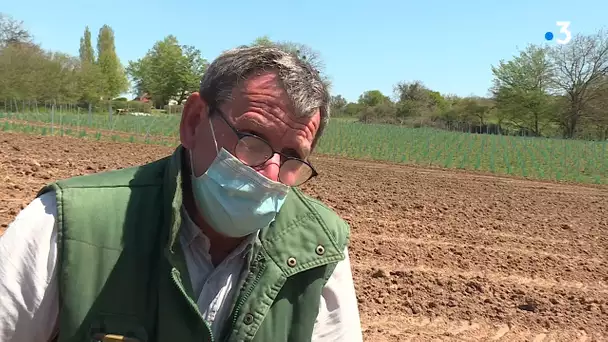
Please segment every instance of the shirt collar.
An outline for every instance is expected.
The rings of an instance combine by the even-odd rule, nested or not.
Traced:
[[[210,241],[207,237],[191,218],[183,205],[182,204],[181,210],[182,222],[182,226],[180,230],[185,243],[190,247],[197,238],[201,240],[207,253],[209,252]],[[259,235],[259,231],[257,231],[249,235],[237,247],[231,254],[234,255],[242,254],[243,258],[252,247]]]

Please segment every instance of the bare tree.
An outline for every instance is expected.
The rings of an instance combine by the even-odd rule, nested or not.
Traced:
[[[18,21],[14,19],[10,16],[6,14],[0,13],[0,48],[5,46],[9,44],[18,43],[32,43],[32,37],[30,33],[26,30],[24,26],[23,21]]]
[[[280,47],[295,54],[302,59],[307,61],[314,68],[321,73],[325,73],[325,64],[320,54],[320,52],[305,44],[295,42],[287,41],[283,41],[275,43]]]
[[[320,52],[305,44],[289,41],[280,41],[275,43],[275,45],[285,50],[295,54],[301,59],[307,61],[315,70],[319,74],[321,78],[328,88],[331,88],[332,84],[331,80],[326,73],[326,66]],[[262,41],[262,44],[269,42],[267,41]],[[262,39],[268,39],[263,37]]]
[[[574,136],[578,125],[585,114],[585,110],[589,102],[602,94],[595,85],[599,79],[608,74],[608,31],[601,30],[595,34],[589,35],[577,35],[567,44],[552,49],[551,54],[555,68],[554,86],[558,94],[565,96],[569,105],[557,119],[563,130],[565,138],[570,138]]]
[[[326,73],[326,66],[320,52],[305,44],[291,41],[272,41],[269,36],[265,35],[257,38],[249,45],[242,45],[239,47],[258,46],[276,46],[288,52],[296,55],[301,59],[309,63],[309,64],[319,75],[328,88],[331,88],[332,83],[330,78]]]
[[[422,81],[417,80],[412,82],[398,82],[393,88],[394,96],[397,102],[414,101],[425,101],[428,99],[428,95],[429,89],[424,85]]]
[[[587,131],[589,131],[601,140],[608,140],[608,76],[605,76],[598,79],[593,86],[594,97],[588,102],[585,108],[585,111],[588,117],[585,123],[587,124]]]

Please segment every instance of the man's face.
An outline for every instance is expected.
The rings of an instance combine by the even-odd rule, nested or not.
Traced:
[[[273,73],[267,73],[251,77],[233,92],[233,100],[219,108],[225,116],[227,121],[238,131],[256,135],[266,140],[274,150],[290,156],[297,157],[306,160],[310,155],[313,141],[320,123],[320,115],[318,111],[310,118],[296,118],[293,114],[293,109],[288,99],[287,95],[278,82],[278,77]],[[234,151],[238,138],[233,130],[219,117],[220,113],[215,113],[209,118],[209,109],[206,103],[197,94],[193,94],[188,100],[183,112],[180,133],[182,145],[192,151],[194,172],[197,177],[203,174],[215,158],[217,153],[209,125],[210,121],[213,126],[218,148],[224,148],[234,155]],[[256,168],[259,173],[274,181],[278,181],[281,156],[276,153],[270,160]]]

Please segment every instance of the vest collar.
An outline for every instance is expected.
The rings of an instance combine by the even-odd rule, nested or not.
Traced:
[[[326,222],[327,216],[322,214],[310,200],[297,188],[293,187],[276,219],[270,226],[260,231],[256,241],[274,261],[279,267],[284,275],[288,276],[320,265],[339,261],[344,259],[344,255],[335,238],[328,228],[328,224],[336,224],[336,222]],[[171,260],[181,265],[181,261],[174,257],[179,245],[179,233],[182,222],[181,211],[183,194],[182,181],[184,147],[180,144],[171,156],[165,174],[164,196],[167,220],[166,224],[170,229],[168,239],[167,251]],[[292,259],[296,260],[295,265]]]
[[[182,175],[183,155],[186,149],[180,144],[169,158],[168,166],[165,171],[164,182],[164,198],[166,214],[165,216],[167,220],[166,223],[170,228],[167,249],[171,254],[175,253],[175,248],[176,244],[179,240],[179,233],[182,222],[181,211],[183,197],[182,180],[183,179]]]

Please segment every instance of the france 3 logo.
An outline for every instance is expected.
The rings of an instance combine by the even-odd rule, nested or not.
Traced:
[[[556,25],[560,28],[559,33],[565,35],[564,39],[555,39],[556,43],[561,44],[567,44],[572,38],[572,36],[570,30],[570,22],[568,21],[558,21],[557,20]],[[554,35],[555,34],[550,31],[545,33],[545,40],[550,41],[554,39]]]

